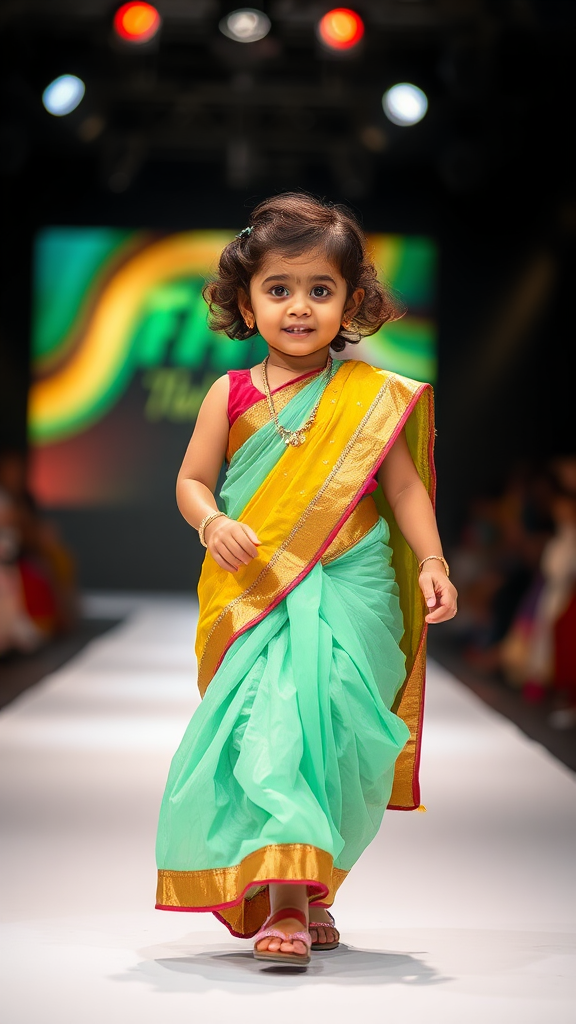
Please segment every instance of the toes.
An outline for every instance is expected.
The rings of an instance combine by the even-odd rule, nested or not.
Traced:
[[[338,934],[335,928],[328,926],[324,927],[318,927],[313,929],[311,935],[312,939],[315,944],[324,944],[338,941]]]
[[[280,948],[281,944],[281,940],[276,937],[268,937],[261,940],[257,943],[257,949],[260,951],[268,951],[272,952],[276,951]]]
[[[308,951],[307,946],[300,940],[281,939],[277,937],[268,937],[259,941],[256,946],[258,951],[267,951],[271,953],[277,952],[286,953],[296,953],[297,955],[306,956]]]
[[[285,953],[295,953],[299,955],[307,955],[307,947],[301,940],[295,940],[294,942],[290,941],[283,941],[279,947],[280,952]]]

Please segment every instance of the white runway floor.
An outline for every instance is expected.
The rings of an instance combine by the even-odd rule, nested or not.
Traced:
[[[573,1024],[576,1020],[576,778],[553,758],[486,707],[444,671],[430,665],[423,765],[423,798],[429,813],[387,813],[381,832],[344,884],[335,907],[344,942],[336,953],[316,954],[307,973],[286,974],[252,961],[246,943],[232,938],[212,916],[154,911],[155,871],[153,853],[157,812],[169,762],[197,699],[193,674],[193,603],[170,599],[143,601],[130,620],[93,643],[71,662],[0,714],[2,820],[1,885],[2,934],[0,1014],[4,1024],[239,1024],[250,1021],[413,1024]]]

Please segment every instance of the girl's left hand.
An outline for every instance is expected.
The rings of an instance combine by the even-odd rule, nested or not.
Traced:
[[[421,572],[419,578],[419,584],[428,608],[428,613],[425,618],[426,623],[436,623],[451,619],[457,614],[457,591],[441,567],[437,569],[427,569]]]

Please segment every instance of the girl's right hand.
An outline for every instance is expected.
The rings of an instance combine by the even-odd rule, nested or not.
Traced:
[[[261,543],[254,531],[246,524],[222,516],[207,525],[204,535],[208,550],[219,566],[229,572],[236,572],[241,565],[247,565],[257,554],[257,546]]]

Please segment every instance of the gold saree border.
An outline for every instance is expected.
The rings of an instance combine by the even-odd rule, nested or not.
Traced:
[[[393,786],[388,806],[392,810],[416,810],[420,805],[419,769],[424,700],[426,661],[426,644],[424,631],[417,655],[393,708],[394,713],[403,720],[410,730],[410,737],[395,763]]]
[[[213,911],[235,936],[250,937],[256,933],[269,914],[268,884],[274,882],[307,883],[309,900],[316,905],[331,906],[337,891],[347,875],[346,871],[334,867],[332,855],[310,844],[293,843],[269,845],[251,853],[235,866],[195,871],[158,870],[156,909],[203,911]]]
[[[321,557],[322,564],[326,565],[340,557],[362,540],[376,525],[380,518],[378,510],[372,497],[368,494],[358,503],[326,550]]]
[[[379,487],[374,496],[377,509],[389,524],[393,566],[400,593],[400,602],[404,623],[404,634],[399,644],[406,658],[406,678],[392,709],[410,729],[410,738],[396,761],[393,787],[389,804],[389,809],[414,810],[420,806],[419,768],[423,719],[426,667],[426,645],[427,625],[424,618],[427,612],[418,583],[418,563],[416,557],[403,537],[388,503]],[[435,504],[436,481],[433,456],[435,433],[432,389],[428,387],[424,390],[405,425],[406,439],[417,469],[433,504]]]
[[[266,398],[264,397],[251,406],[235,420],[230,429],[226,454],[225,458],[228,463],[247,440],[262,427],[270,422],[270,414]],[[314,378],[308,378],[288,384],[282,388],[275,391],[273,395],[275,408],[278,413]]]

